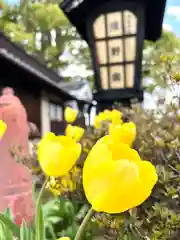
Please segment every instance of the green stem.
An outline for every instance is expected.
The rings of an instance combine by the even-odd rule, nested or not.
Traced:
[[[48,177],[44,182],[42,187],[38,195],[36,202],[36,206],[35,219],[35,226],[38,226],[37,222],[38,220],[39,207],[41,203],[41,199],[43,194],[48,181]]]
[[[81,224],[76,235],[74,240],[82,240],[82,237],[84,233],[85,228],[87,224],[94,212],[95,211],[91,208],[90,208],[84,219]]]

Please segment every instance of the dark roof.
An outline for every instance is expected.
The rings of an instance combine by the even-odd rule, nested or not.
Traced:
[[[60,5],[60,6],[72,24],[76,27],[78,31],[85,40],[87,41],[86,25],[86,22],[93,10],[103,3],[108,2],[110,2],[110,0],[64,0]],[[132,2],[140,2],[145,5],[145,39],[154,41],[158,39],[161,35],[163,18],[164,18],[164,13],[166,4],[166,0],[135,0]],[[130,1],[131,0],[126,0],[126,2]]]
[[[33,75],[37,77],[33,79],[32,84],[34,84],[36,79],[38,85],[41,85],[43,89],[46,89],[62,97],[62,99],[69,100],[76,100],[80,102],[84,102],[77,99],[66,91],[63,90],[58,84],[62,79],[54,72],[50,70],[44,65],[38,61],[35,57],[32,56],[27,54],[23,48],[18,46],[19,45],[12,43],[1,31],[0,34],[0,57],[3,57],[14,64]]]
[[[51,70],[50,70],[39,60],[35,57],[29,54],[27,54],[23,47],[15,43],[11,43],[13,42],[1,32],[0,33],[1,43],[0,48],[2,53],[2,49],[6,49],[6,51],[14,55],[19,57],[21,61],[28,64],[29,65],[40,73],[42,78],[48,78],[55,82],[59,82],[63,79],[56,74],[56,73]]]

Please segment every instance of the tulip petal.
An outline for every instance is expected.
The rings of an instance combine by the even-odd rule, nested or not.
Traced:
[[[138,182],[138,172],[137,168],[135,164],[126,160],[119,160],[121,161],[113,162],[113,165],[114,171],[110,172],[107,175],[107,171],[106,169],[101,167],[101,171],[105,172],[104,173],[104,178],[99,179],[103,182],[106,182],[106,187],[103,189],[98,191],[98,195],[93,198],[92,204],[93,208],[97,211],[103,211],[109,213],[118,213],[123,212],[133,207],[132,194],[135,193],[137,184]],[[112,170],[112,166],[108,166],[108,170]]]
[[[109,127],[109,132],[113,137],[116,141],[120,141],[131,146],[135,139],[136,135],[136,127],[134,123],[132,122],[127,122],[129,123],[124,123],[122,126],[121,124],[112,126]]]
[[[73,166],[79,157],[81,153],[81,145],[71,138],[66,136],[55,136],[55,134],[53,138],[52,134],[48,141],[48,138],[42,139],[38,147],[38,159],[42,169],[48,176],[52,176],[56,177],[64,175],[68,173],[68,172]]]
[[[158,179],[157,172],[156,174],[156,169],[152,163],[148,161],[144,161],[146,160],[142,161],[141,162],[140,164],[138,163],[140,177],[142,182],[144,183],[145,187],[149,186],[148,187],[150,188],[153,187],[156,183]]]
[[[7,127],[6,123],[1,120],[0,121],[0,140],[2,138],[7,128]]]
[[[93,147],[90,153],[92,155],[94,155],[93,159],[96,159],[96,154],[98,154],[100,145],[104,145],[111,153],[113,161],[114,160],[125,159],[129,159],[132,161],[141,161],[141,159],[137,151],[131,148],[130,147],[130,146],[122,142],[118,141],[116,141],[111,135],[107,135],[98,140],[97,142]],[[103,153],[102,151],[101,154]],[[103,156],[105,155],[104,153]]]
[[[94,123],[95,130],[96,129],[100,129],[101,127],[101,121],[99,117],[100,116],[95,116]]]
[[[65,135],[74,139],[77,141],[81,141],[80,140],[84,134],[85,131],[84,128],[79,127],[77,126],[73,126],[70,124],[68,124],[65,131]]]
[[[72,240],[68,237],[61,237],[56,240]]]
[[[85,193],[88,200],[92,205],[93,209],[99,212],[101,211],[109,213],[120,213],[137,206],[144,202],[150,195],[153,187],[157,181],[157,176],[155,167],[150,162],[141,160],[138,153],[126,144],[118,142],[115,142],[112,136],[105,136],[98,141],[92,149],[85,161],[83,172],[83,184]]]
[[[47,141],[52,140],[56,137],[54,133],[50,132],[47,133],[43,136],[43,140],[49,140]]]
[[[142,182],[141,177],[139,171],[139,166],[135,163],[131,161],[125,160],[121,160],[117,161],[107,161],[100,164],[93,168],[93,172],[91,171],[91,179],[89,173],[86,179],[86,172],[84,172],[83,177],[83,183],[85,190],[86,196],[88,200],[92,205],[93,209],[99,212],[103,211],[107,213],[118,213],[123,212],[139,205],[147,199],[150,195],[153,187],[155,183],[153,179],[156,178],[154,172],[151,167],[149,169],[150,171],[148,180],[152,179],[147,186],[146,182]],[[144,161],[139,165],[143,165],[141,167],[143,170]],[[88,169],[86,167],[85,171],[89,171]],[[145,176],[144,172],[143,174],[144,178]],[[147,165],[145,168],[147,169]]]
[[[111,120],[112,124],[117,125],[117,124],[121,124],[122,122],[122,113],[119,111],[115,109],[113,109],[111,113]]]
[[[66,122],[71,123],[72,123],[76,120],[78,112],[76,112],[78,111],[69,107],[66,107],[64,114],[64,115]]]

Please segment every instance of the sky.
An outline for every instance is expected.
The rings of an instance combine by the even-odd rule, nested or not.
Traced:
[[[166,29],[173,32],[179,37],[180,37],[180,0],[167,0],[167,4],[165,14],[163,26]]]

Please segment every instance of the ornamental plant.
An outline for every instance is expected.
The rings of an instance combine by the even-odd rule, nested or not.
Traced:
[[[150,160],[156,168],[158,175],[158,181],[149,199],[142,204],[141,206],[123,214],[114,216],[105,214],[98,214],[94,220],[97,223],[102,227],[104,234],[111,235],[113,239],[157,239],[174,240],[179,239],[180,222],[179,201],[179,185],[180,141],[180,116],[179,107],[173,104],[164,106],[164,109],[160,108],[155,111],[144,111],[139,105],[135,104],[130,109],[120,108],[122,115],[123,121],[133,121],[136,125],[136,139],[133,145],[134,147],[139,153],[142,159],[150,159]]]
[[[90,206],[88,211],[75,235],[74,240],[79,240],[84,239],[86,229],[88,229],[88,225],[98,222],[98,216],[102,214],[128,214],[150,197],[153,189],[158,179],[155,166],[150,161],[142,160],[138,152],[132,146],[136,136],[136,125],[132,121],[125,123],[122,118],[122,112],[116,109],[111,110],[106,110],[98,115],[95,120],[94,129],[91,130],[93,134],[93,142],[91,149],[88,149],[83,138],[86,140],[89,133],[89,130],[80,134],[77,127],[68,125],[66,131],[66,136],[56,136],[52,133],[47,133],[40,141],[36,148],[37,162],[36,167],[40,169],[44,175],[45,180],[37,198],[36,202],[35,225],[35,229],[31,231],[22,220],[21,226],[19,232],[16,227],[16,239],[30,240],[29,239],[41,240],[45,239],[44,221],[41,202],[44,191],[48,188],[57,195],[63,195],[67,197],[69,192],[73,193],[79,190],[84,190],[82,195],[84,202],[89,202]],[[77,113],[75,117],[73,110],[68,107],[65,111],[65,117],[67,121],[72,123],[77,118]],[[79,159],[84,148],[85,152],[84,159]],[[69,236],[63,236],[59,239],[68,239]],[[32,173],[37,168],[31,168]],[[82,138],[81,142],[77,142]]]

